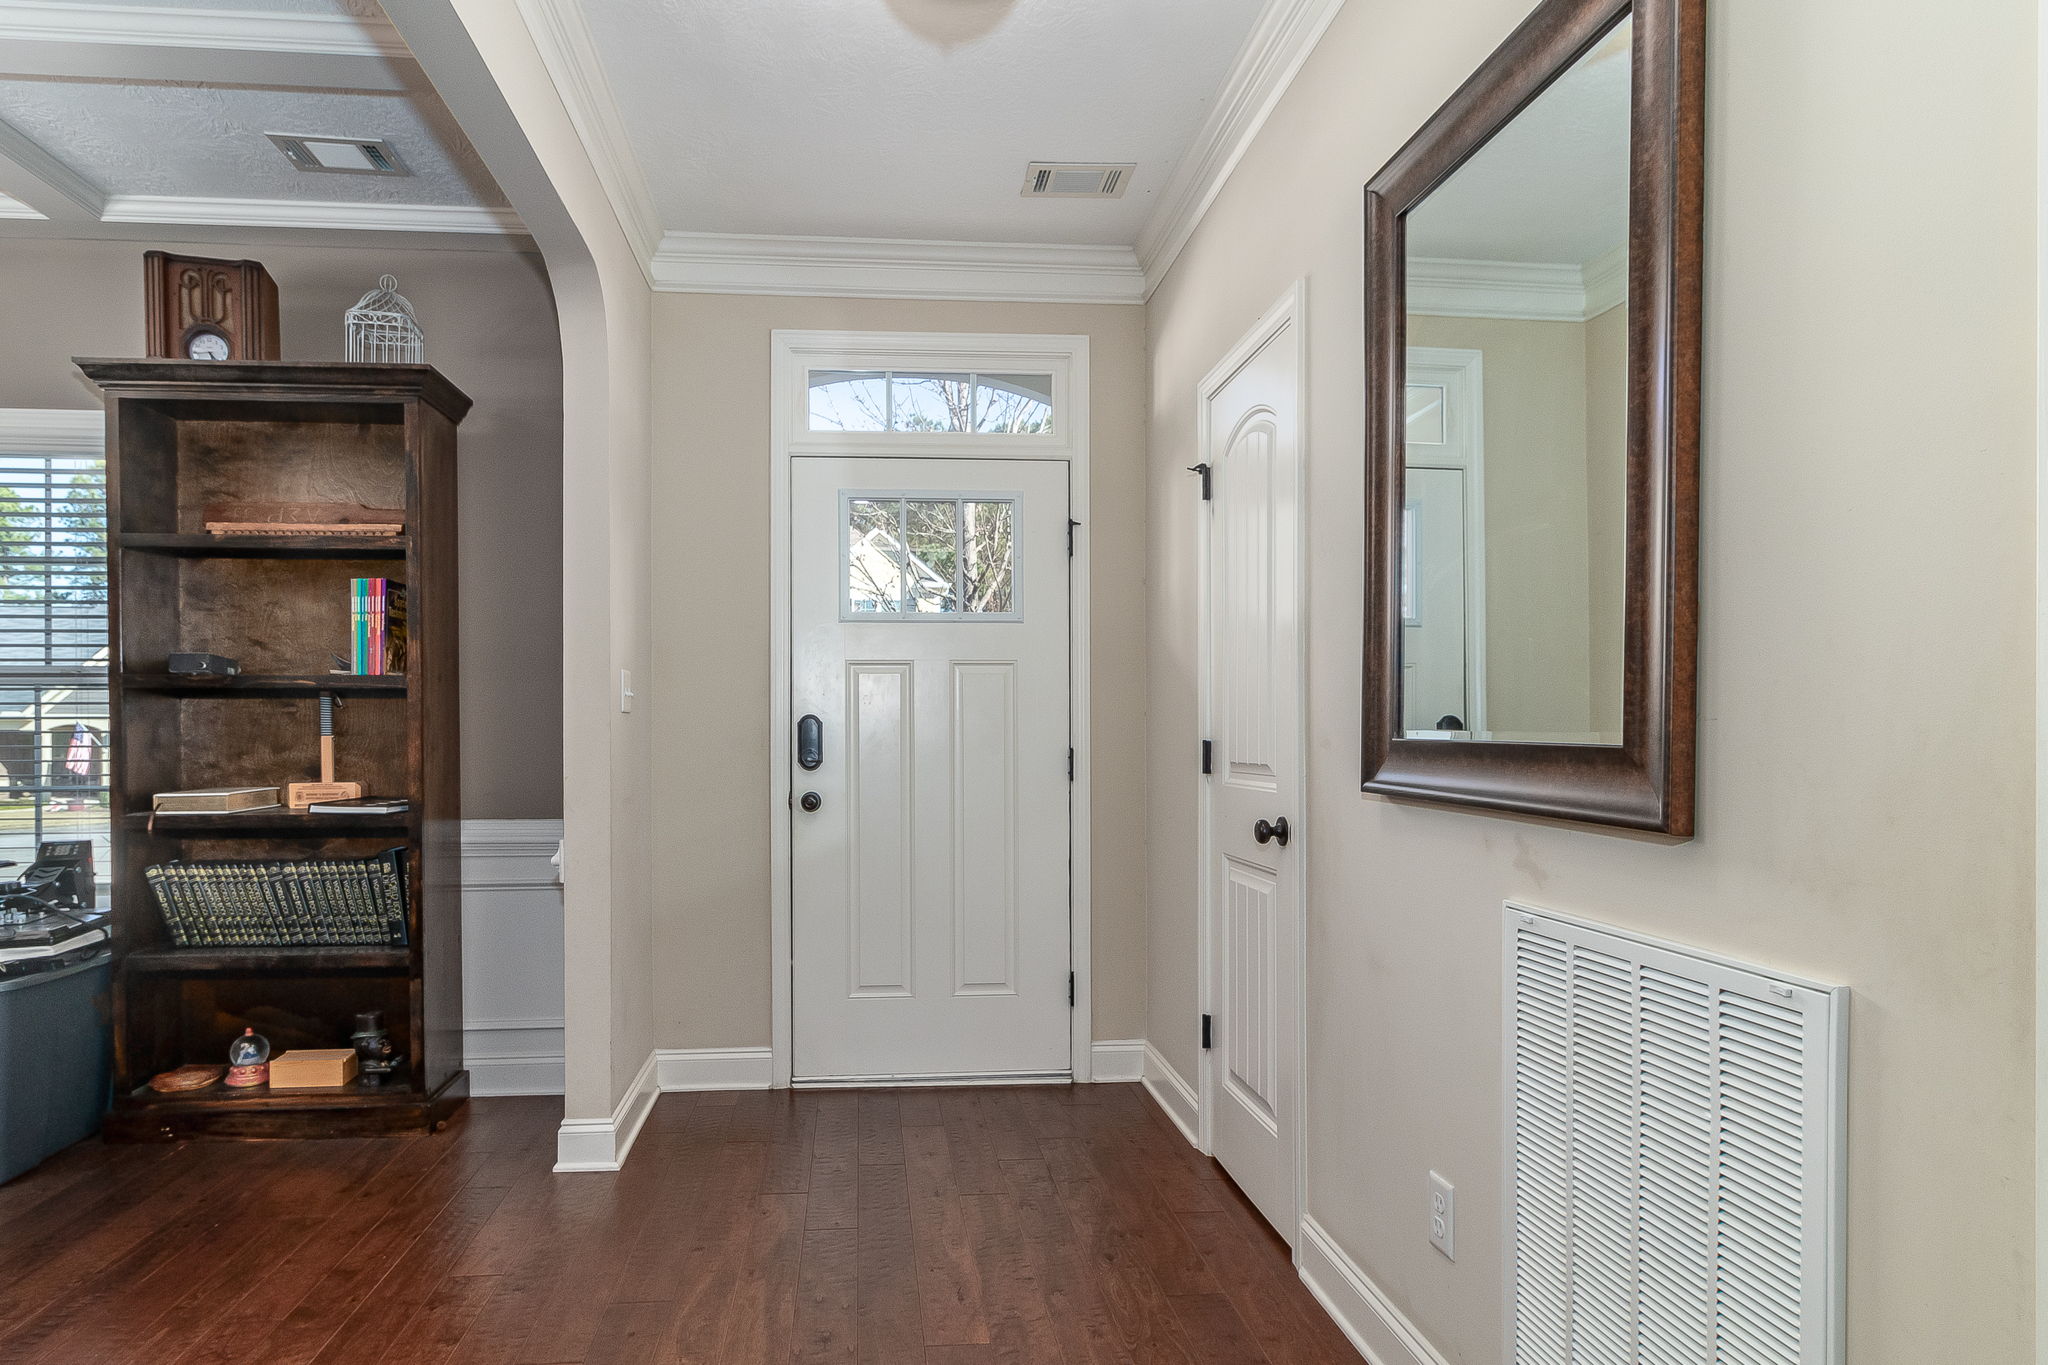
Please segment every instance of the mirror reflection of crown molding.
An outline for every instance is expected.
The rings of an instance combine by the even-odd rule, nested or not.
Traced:
[[[1407,312],[1439,316],[1585,322],[1627,301],[1627,258],[1625,245],[1581,266],[1559,263],[1532,263],[1416,257],[1407,261]]]

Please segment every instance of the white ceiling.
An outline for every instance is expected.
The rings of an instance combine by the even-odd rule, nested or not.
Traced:
[[[346,200],[373,204],[502,205],[504,199],[465,136],[437,100],[412,94],[266,89],[173,82],[122,84],[104,81],[0,78],[0,118],[108,195],[184,196],[302,201]],[[411,176],[309,174],[296,169],[266,137],[272,131],[388,138],[398,148]]]
[[[1630,96],[1629,27],[1626,22],[1553,84],[1407,215],[1407,244],[1410,257],[1585,266],[1620,248],[1627,240]]]
[[[672,231],[1044,243],[1132,244],[1200,125],[1263,7],[1263,0],[585,0],[584,15],[663,228]],[[1138,163],[1124,199],[1101,201],[1021,199],[1027,162],[1048,160]]]
[[[0,234],[269,240],[284,230],[401,232],[423,244],[480,235],[519,244],[521,227],[483,163],[373,0],[61,0],[0,0]],[[297,171],[265,135],[274,132],[388,139],[412,173],[404,177]]]
[[[516,0],[654,288],[740,292],[1137,302],[1157,280],[1344,0]],[[411,243],[530,245],[515,214],[375,0],[0,0],[0,234],[264,242],[284,233],[403,233]],[[406,178],[297,172],[263,135],[271,132],[390,139],[414,174]],[[1019,194],[1032,161],[1136,163],[1122,199],[1026,199]]]

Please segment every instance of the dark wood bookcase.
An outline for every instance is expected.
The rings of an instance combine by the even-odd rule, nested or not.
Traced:
[[[462,1046],[459,844],[456,430],[471,401],[428,365],[78,360],[107,398],[115,1090],[105,1132],[112,1140],[340,1136],[432,1130],[448,1122],[468,1093]],[[172,945],[142,871],[165,860],[359,857],[401,846],[408,851],[409,945],[378,948],[289,947],[181,948]],[[335,1090],[224,1090],[162,1096],[146,1086],[151,1075],[187,1063],[223,1063],[230,1039],[252,1025],[279,1051],[347,1045],[357,1011],[380,1008],[407,1064],[398,1076]],[[280,809],[150,820],[151,794],[167,790],[314,780],[318,774],[318,695],[337,694],[337,778],[411,803],[403,815],[315,815]],[[399,537],[216,537],[204,531],[204,506],[225,501],[348,502],[407,510]],[[350,578],[401,577],[407,586],[410,647],[404,676],[330,676],[334,655],[348,656]],[[169,675],[167,655],[182,650],[235,656],[244,671],[228,680]]]

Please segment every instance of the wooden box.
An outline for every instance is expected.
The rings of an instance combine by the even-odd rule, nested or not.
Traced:
[[[269,1084],[272,1089],[291,1088],[337,1088],[347,1085],[358,1074],[358,1057],[352,1048],[300,1049],[279,1054],[270,1061]]]

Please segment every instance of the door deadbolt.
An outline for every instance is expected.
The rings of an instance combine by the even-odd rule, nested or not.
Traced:
[[[803,793],[799,800],[799,804],[805,812],[816,812],[822,804],[820,794],[814,791]]]

